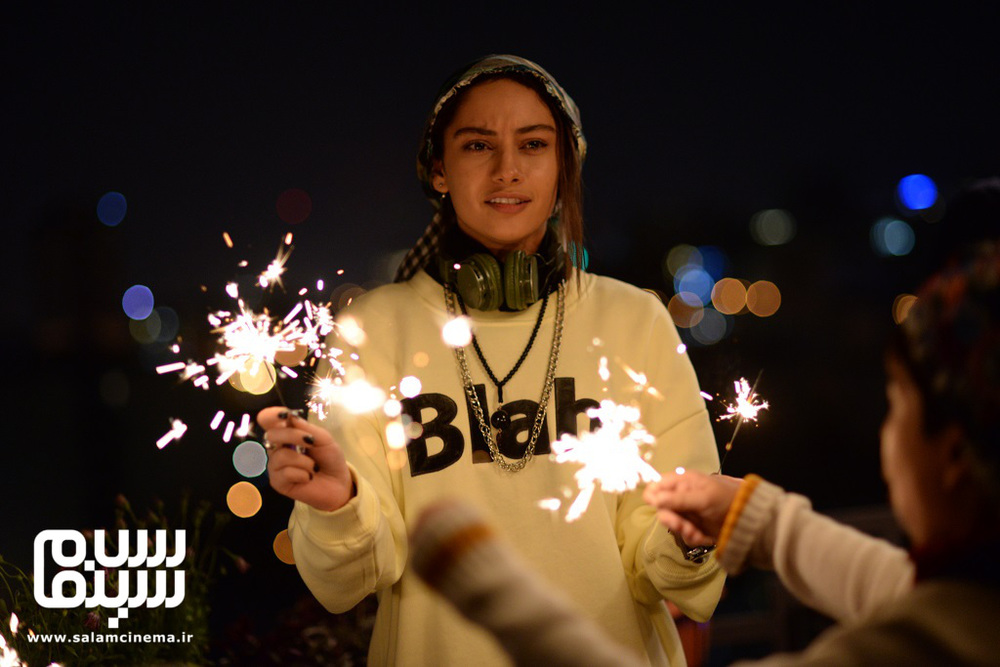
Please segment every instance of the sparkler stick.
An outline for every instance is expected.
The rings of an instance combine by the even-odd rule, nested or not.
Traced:
[[[725,450],[719,468],[719,474],[730,451],[744,421],[756,421],[758,412],[769,407],[768,402],[757,403],[753,402],[756,395],[756,389],[763,373],[763,368],[758,373],[753,385],[749,386],[743,377],[735,383],[737,395],[736,404],[727,406],[728,414],[720,417],[720,419],[730,419],[735,417],[737,421],[732,435],[725,446]]]

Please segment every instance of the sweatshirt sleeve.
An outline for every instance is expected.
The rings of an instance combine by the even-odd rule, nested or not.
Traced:
[[[724,530],[717,556],[724,569],[730,573],[737,573],[747,565],[775,570],[785,587],[803,603],[840,621],[852,620],[868,614],[878,607],[907,593],[913,586],[914,568],[905,550],[814,512],[808,500],[750,475],[744,482],[726,520],[730,531]]]
[[[407,557],[407,534],[400,507],[398,473],[389,464],[389,455],[404,455],[398,451],[389,451],[384,440],[385,422],[375,413],[356,415],[334,406],[325,419],[310,418],[331,432],[335,440],[344,450],[356,488],[356,495],[343,507],[331,512],[318,510],[301,502],[296,502],[289,521],[289,532],[297,569],[310,591],[330,612],[339,613],[349,610],[369,594],[391,587],[402,575]],[[377,386],[379,377],[386,374],[378,369],[387,364],[377,350],[368,345],[361,352],[366,368],[356,365],[349,368],[346,376],[353,381],[365,379]]]
[[[661,472],[681,467],[711,473],[718,471],[719,460],[710,421],[693,368],[686,354],[678,351],[681,341],[667,311],[658,301],[653,301],[654,316],[646,338],[646,367],[640,370],[646,374],[649,390],[643,392],[641,402],[642,422],[657,441],[652,451],[651,465]],[[642,603],[655,604],[664,599],[671,601],[687,616],[699,622],[707,620],[714,611],[722,592],[725,575],[712,555],[702,563],[687,561],[674,536],[657,521],[654,509],[642,500],[642,488],[621,495],[618,507],[618,537],[623,560],[634,597]]]

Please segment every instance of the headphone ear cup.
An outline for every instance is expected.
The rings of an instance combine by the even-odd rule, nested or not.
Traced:
[[[538,263],[535,256],[528,256],[524,251],[518,250],[507,254],[504,265],[504,292],[506,304],[512,310],[524,310],[538,300]]]
[[[496,310],[500,307],[503,294],[503,279],[499,264],[493,256],[485,253],[476,253],[461,263],[456,275],[457,288],[464,302],[470,307],[478,310],[487,311]]]

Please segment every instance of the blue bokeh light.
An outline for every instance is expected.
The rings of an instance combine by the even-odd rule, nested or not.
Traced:
[[[924,174],[912,174],[901,179],[897,186],[897,194],[902,205],[910,210],[916,211],[931,208],[936,202],[938,193],[937,188],[933,180]]]
[[[124,195],[118,192],[110,191],[105,194],[99,199],[96,210],[99,221],[106,226],[114,227],[121,223],[125,216],[127,211],[127,203]]]
[[[168,342],[174,339],[177,335],[179,331],[179,317],[175,310],[169,307],[161,307],[155,308],[155,314],[159,315],[160,323],[160,330],[156,338],[156,342]]]
[[[728,259],[724,252],[719,248],[715,246],[706,245],[698,248],[702,258],[701,265],[705,272],[711,276],[713,283],[721,279],[725,274],[728,264]]]
[[[870,238],[873,249],[881,256],[903,256],[909,254],[915,246],[915,235],[913,229],[905,222],[897,219],[883,218],[876,222],[871,229]]]
[[[702,267],[694,264],[689,264],[679,268],[674,277],[674,285],[675,293],[680,294],[685,292],[696,295],[700,302],[696,304],[688,304],[702,306],[708,303],[711,297],[711,292],[715,282],[711,275]]]
[[[154,297],[152,291],[147,287],[138,283],[127,289],[122,298],[122,306],[124,311],[128,317],[134,320],[144,320],[152,313],[154,306]]]
[[[726,316],[711,308],[705,308],[703,319],[691,328],[692,337],[698,342],[706,346],[712,345],[718,342],[728,335],[730,331],[730,323],[732,318]]]

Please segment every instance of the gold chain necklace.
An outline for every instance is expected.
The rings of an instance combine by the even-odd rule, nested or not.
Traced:
[[[554,382],[562,335],[565,310],[565,280],[559,284],[557,295],[557,306],[553,338],[545,381],[529,440],[523,457],[511,463],[500,453],[498,441],[485,417],[485,413],[474,387],[464,347],[456,346],[454,351],[462,376],[463,385],[477,420],[479,429],[488,447],[493,459],[500,468],[508,472],[516,472],[522,470],[533,456],[536,445],[544,424],[547,408]],[[454,319],[457,314],[454,294],[446,283],[444,287],[445,301],[450,318]]]

